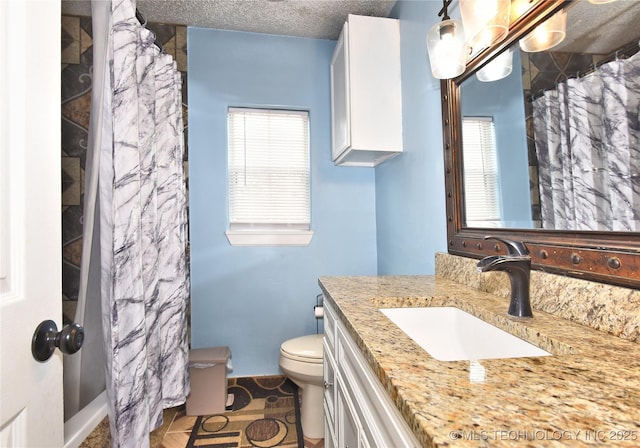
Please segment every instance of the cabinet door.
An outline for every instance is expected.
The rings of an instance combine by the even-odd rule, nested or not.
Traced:
[[[332,160],[336,160],[350,145],[349,88],[349,69],[348,60],[349,56],[348,45],[348,24],[345,25],[336,45],[331,64],[332,136]]]
[[[402,86],[400,51],[400,37],[399,22],[395,19],[349,15],[348,49],[349,97],[349,112],[351,136],[350,145],[353,149],[375,152],[382,151],[378,156],[383,156],[385,152],[402,152]]]
[[[333,427],[335,420],[335,393],[336,389],[335,384],[336,379],[335,370],[335,362],[331,351],[329,350],[326,338],[323,342],[324,358],[323,368],[324,374],[324,401],[327,411],[325,415],[329,425]]]
[[[324,404],[325,418],[324,423],[325,427],[324,432],[325,437],[324,438],[324,448],[334,448],[338,447],[337,440],[335,432],[335,427],[333,422],[329,422],[328,412],[327,407],[325,402]]]
[[[349,399],[345,394],[340,382],[338,382],[338,433],[339,431],[338,442],[339,446],[345,448],[359,448],[359,440],[360,438],[358,421],[352,405]]]
[[[365,434],[363,432],[361,435],[360,444],[360,448],[371,448],[371,445],[367,439]]]

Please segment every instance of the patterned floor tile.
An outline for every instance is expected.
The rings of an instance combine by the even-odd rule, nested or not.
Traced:
[[[324,439],[313,439],[305,437],[304,440],[304,448],[324,448]]]
[[[189,431],[185,432],[180,432],[168,433],[164,436],[161,447],[164,448],[184,448],[187,444],[190,436],[190,432]]]
[[[178,412],[169,427],[167,433],[173,433],[177,432],[179,433],[186,432],[190,433],[194,425],[197,418],[196,416],[187,416],[185,410],[181,408]]]

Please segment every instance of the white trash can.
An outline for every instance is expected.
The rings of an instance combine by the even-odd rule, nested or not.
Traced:
[[[227,400],[227,369],[231,370],[231,352],[228,346],[194,349],[189,351],[189,367],[191,391],[186,402],[186,415],[195,416],[217,414],[225,412]]]

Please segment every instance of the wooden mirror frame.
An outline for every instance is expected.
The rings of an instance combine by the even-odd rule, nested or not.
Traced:
[[[515,43],[524,35],[569,3],[561,0],[537,0],[527,13],[512,23],[507,37],[499,43],[482,51],[468,62],[465,72],[454,80],[441,80],[443,134],[448,252],[457,255],[478,258],[507,252],[503,244],[483,240],[488,235],[524,242],[530,252],[534,269],[578,278],[640,289],[640,232],[573,231],[559,230],[477,228],[465,227],[462,155],[462,126],[460,100],[460,83],[471,76],[491,58]]]

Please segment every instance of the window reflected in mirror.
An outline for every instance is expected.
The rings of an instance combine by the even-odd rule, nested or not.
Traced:
[[[500,191],[498,187],[497,153],[495,127],[492,117],[478,117],[468,116],[463,118],[462,127],[463,140],[465,144],[463,149],[464,183],[466,187],[465,204],[466,220],[468,227],[499,227],[501,222],[501,206]]]

